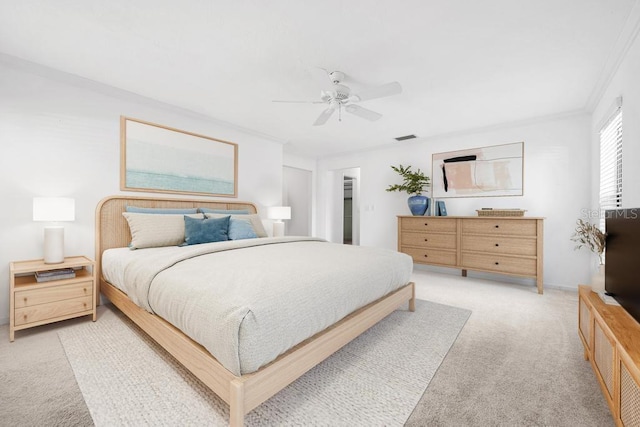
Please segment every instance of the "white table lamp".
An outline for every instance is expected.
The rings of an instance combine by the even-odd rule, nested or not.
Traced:
[[[75,221],[75,200],[71,198],[45,197],[37,197],[33,199],[33,220],[50,222],[71,221]],[[61,225],[48,225],[44,227],[44,263],[51,264],[62,263],[64,260],[64,227]]]
[[[274,219],[273,228],[273,237],[279,237],[284,236],[284,224],[283,220],[291,219],[291,207],[285,206],[278,207],[269,207],[267,213],[268,219]]]

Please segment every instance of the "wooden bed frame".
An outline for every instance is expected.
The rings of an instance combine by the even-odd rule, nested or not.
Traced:
[[[103,279],[101,271],[102,252],[110,248],[125,247],[132,241],[128,225],[122,214],[127,206],[162,208],[184,208],[203,207],[215,209],[248,209],[253,213],[258,213],[255,204],[242,202],[127,196],[110,196],[99,202],[96,211],[96,265],[99,290],[118,308],[230,406],[230,426],[243,426],[245,414],[261,404],[405,303],[409,302],[409,311],[415,311],[415,290],[412,282],[376,301],[356,311],[325,330],[304,341],[254,373],[236,376],[223,367],[208,351],[163,319],[137,306],[120,290]],[[100,292],[97,292],[98,304]]]

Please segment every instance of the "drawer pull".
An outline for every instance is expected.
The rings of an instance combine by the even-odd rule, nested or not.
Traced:
[[[499,228],[499,225],[495,225],[495,228]]]
[[[495,265],[499,265],[499,262],[495,262]]]
[[[26,322],[27,319],[27,315],[25,314],[24,313],[23,317]]]
[[[24,301],[25,305],[27,303],[27,299],[25,296]]]
[[[424,222],[426,223],[423,225],[428,226],[428,223]]]
[[[499,244],[497,243],[494,245],[497,247],[499,247]]]
[[[424,257],[427,258],[428,256],[429,255],[425,254]]]
[[[425,238],[424,241],[427,242],[429,240]]]
[[[87,289],[85,288],[83,288],[84,293],[88,292],[87,291]]]

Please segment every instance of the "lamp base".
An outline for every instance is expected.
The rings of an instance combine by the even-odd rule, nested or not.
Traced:
[[[284,236],[284,222],[282,221],[275,221],[273,224],[273,237],[280,237]]]
[[[46,226],[44,229],[44,264],[58,264],[64,262],[64,226]]]

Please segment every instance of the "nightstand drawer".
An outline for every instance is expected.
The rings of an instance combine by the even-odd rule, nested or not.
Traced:
[[[89,281],[45,288],[20,291],[15,291],[15,307],[20,308],[53,302],[71,299],[88,296],[92,296],[93,283],[90,279]]]
[[[448,251],[436,249],[423,249],[403,247],[402,252],[412,256],[414,262],[421,263],[448,265],[456,265],[456,251]]]
[[[403,232],[401,238],[402,245],[416,246],[418,247],[431,248],[454,249],[456,248],[456,234],[439,234],[408,232]]]
[[[87,296],[63,301],[59,301],[27,307],[21,308],[15,310],[15,325],[17,326],[70,315],[77,313],[86,312],[90,315],[93,311],[93,296]]]
[[[462,268],[486,270],[519,275],[536,276],[537,270],[537,263],[536,259],[527,258],[511,257],[496,255],[488,255],[466,253],[462,252]]]

